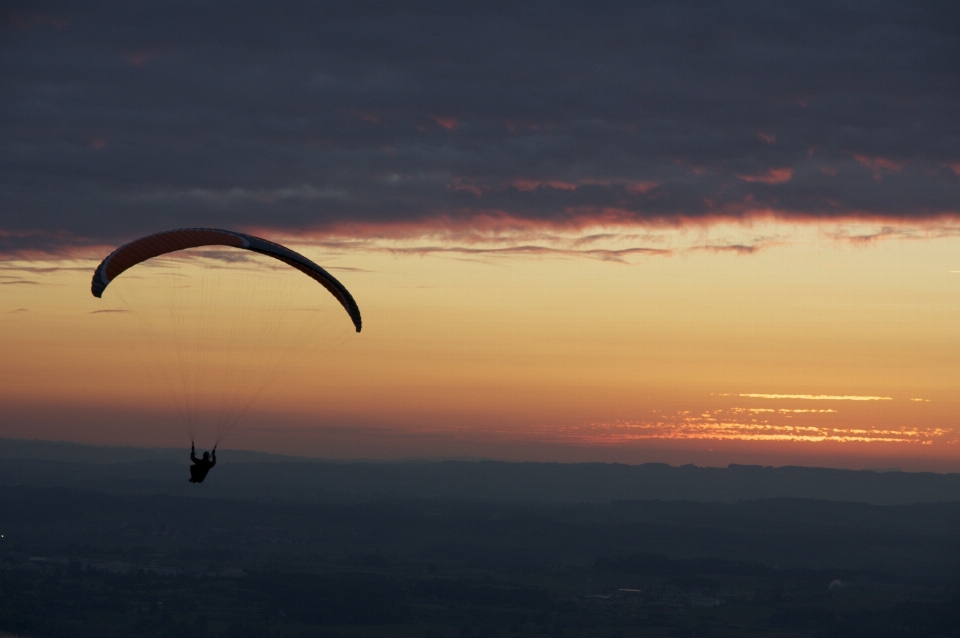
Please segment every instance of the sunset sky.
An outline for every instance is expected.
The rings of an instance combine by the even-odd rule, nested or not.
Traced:
[[[170,281],[188,281],[177,322],[208,313],[210,339],[202,354],[206,380],[191,419],[202,421],[199,444],[208,446],[224,397],[256,395],[223,447],[335,458],[450,458],[787,465],[960,471],[960,12],[952,3],[365,3],[168,2],[136,7],[124,2],[32,2],[3,9],[0,65],[0,436],[143,446],[189,445],[175,393],[160,378],[176,367],[152,338],[173,328],[162,297]],[[98,300],[89,293],[93,269],[114,247],[148,233],[183,227],[227,228],[279,241],[319,263],[351,290],[365,318],[359,335],[332,296],[301,274],[223,251],[194,251],[128,270]]]

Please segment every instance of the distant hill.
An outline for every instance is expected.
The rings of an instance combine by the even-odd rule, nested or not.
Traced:
[[[109,464],[151,461],[184,461],[184,448],[142,448],[127,446],[100,446],[58,441],[7,439],[0,438],[0,461],[7,459],[23,459],[73,462],[97,464]],[[231,459],[244,462],[266,462],[303,461],[303,458],[250,451],[229,450]]]
[[[771,467],[732,465],[726,468],[676,467],[664,464],[550,463],[451,460],[445,461],[325,461],[244,451],[222,450],[219,464],[202,486],[189,484],[184,450],[91,446],[70,443],[0,439],[0,485],[22,485],[40,487],[68,487],[134,494],[163,494],[267,500],[328,501],[387,498],[478,499],[493,501],[602,502],[629,500],[685,500],[703,502],[724,502],[789,497],[880,504],[960,502],[960,474],[859,471],[801,467]]]

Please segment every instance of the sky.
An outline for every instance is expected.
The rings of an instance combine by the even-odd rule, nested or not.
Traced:
[[[192,433],[206,446],[221,433],[224,446],[332,458],[446,458],[786,465],[960,471],[960,9],[948,2],[645,3],[235,2],[11,2],[0,20],[0,436],[106,444],[183,446]],[[365,318],[358,335],[334,300],[321,298],[302,275],[228,250],[193,251],[139,266],[119,278],[99,300],[89,293],[93,268],[117,246],[146,234],[183,227],[229,228],[281,242],[326,267],[351,290]]]

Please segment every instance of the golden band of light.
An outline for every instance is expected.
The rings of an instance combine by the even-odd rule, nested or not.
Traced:
[[[752,398],[775,399],[823,400],[828,400],[835,401],[839,400],[848,401],[885,401],[892,400],[892,397],[870,396],[844,395],[816,395],[794,394],[772,394],[748,393],[738,395],[739,397]]]

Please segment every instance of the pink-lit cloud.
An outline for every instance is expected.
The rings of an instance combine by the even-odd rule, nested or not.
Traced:
[[[794,172],[792,168],[772,168],[760,174],[738,174],[737,178],[744,181],[752,183],[775,184],[781,184],[791,180]]]
[[[559,180],[540,180],[518,179],[512,181],[511,186],[517,190],[523,192],[527,192],[534,191],[540,188],[547,188],[557,190],[561,190],[572,191],[577,189],[578,185],[577,183]]]
[[[859,154],[855,154],[854,159],[861,164],[871,169],[874,179],[878,180],[882,179],[885,175],[893,173],[898,173],[903,169],[906,164],[905,162],[897,161],[887,158],[876,156],[873,157]]]
[[[449,131],[453,131],[457,127],[458,123],[458,119],[450,117],[439,117],[435,116],[432,118],[436,123],[437,125]]]
[[[524,193],[535,192],[539,190],[572,192],[585,187],[598,187],[608,189],[620,189],[632,194],[647,194],[658,187],[659,183],[655,181],[586,178],[576,179],[545,179],[519,178],[504,182],[493,182],[489,180],[478,179],[452,178],[447,185],[449,190],[468,192],[479,196],[489,193],[501,192],[512,189]]]

